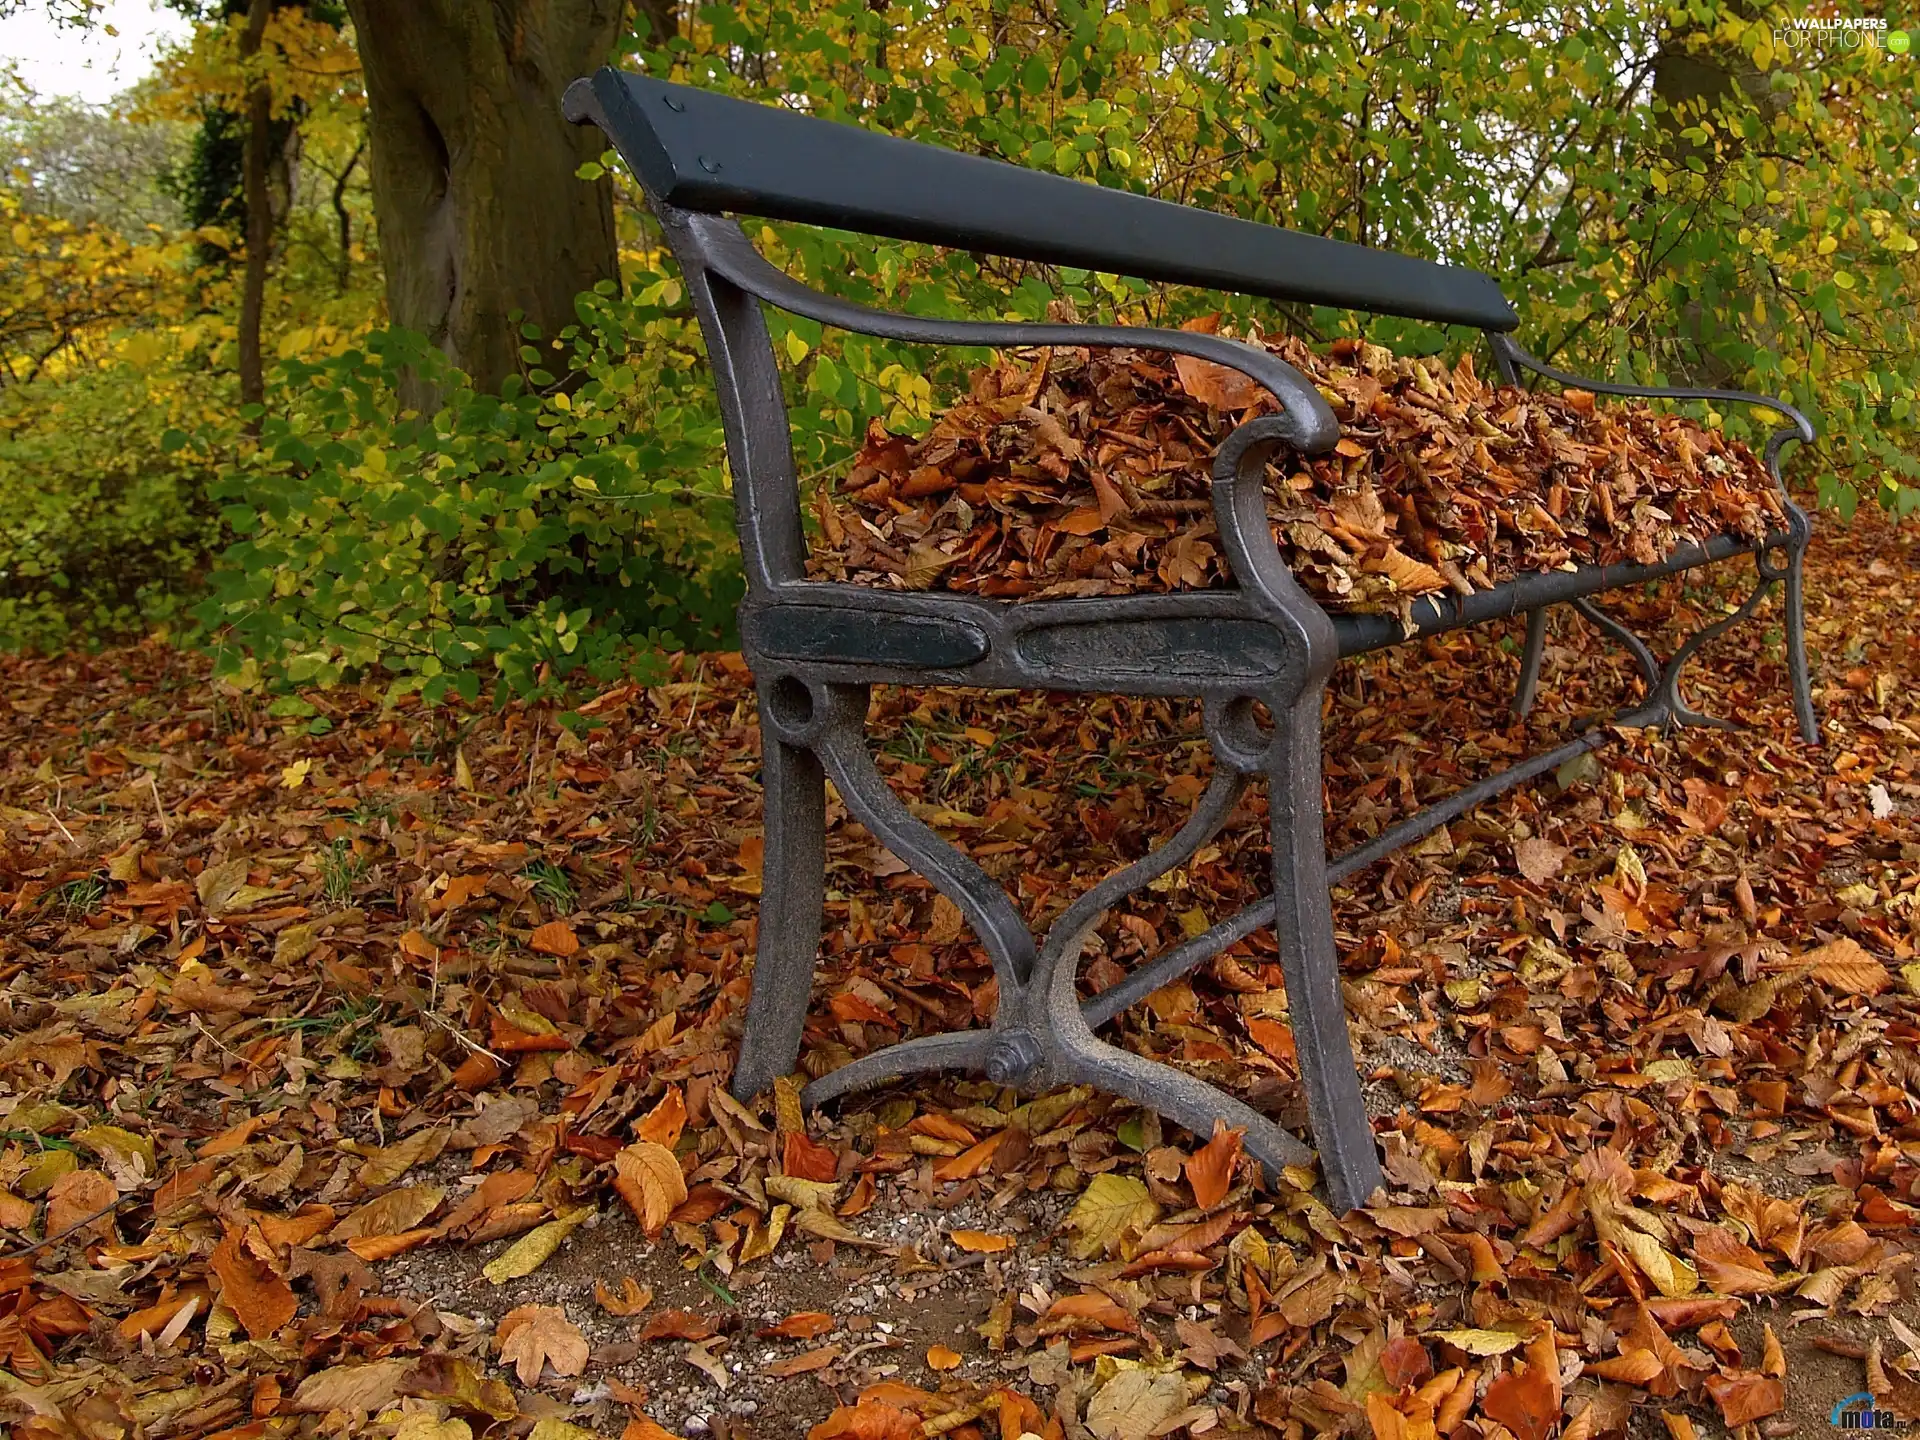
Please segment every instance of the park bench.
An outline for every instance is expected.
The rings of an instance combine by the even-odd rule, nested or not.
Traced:
[[[762,257],[730,214],[744,214],[1245,294],[1479,328],[1505,383],[1525,373],[1604,394],[1761,405],[1787,417],[1764,451],[1775,485],[1782,444],[1815,437],[1809,420],[1786,403],[1745,392],[1650,388],[1577,378],[1537,361],[1508,338],[1518,318],[1492,278],[1474,271],[1227,217],[606,68],[568,89],[567,118],[599,125],[631,166],[665,232],[702,327],[724,423],[748,588],[738,616],[744,653],[756,680],[764,756],[765,840],[757,957],[734,1093],[747,1098],[796,1068],[822,932],[825,776],[871,834],[957,904],[991,959],[999,990],[990,1027],[912,1039],[862,1056],[805,1087],[809,1106],[916,1073],[963,1068],[1024,1089],[1083,1082],[1150,1108],[1205,1137],[1224,1120],[1269,1174],[1312,1157],[1288,1131],[1215,1086],[1097,1039],[1100,1024],[1264,925],[1274,927],[1313,1136],[1336,1209],[1365,1204],[1382,1178],[1343,1009],[1328,887],[1493,796],[1605,743],[1614,727],[1718,723],[1686,704],[1679,676],[1704,643],[1753,612],[1777,581],[1786,584],[1786,662],[1805,740],[1818,741],[1803,644],[1802,561],[1810,523],[1780,490],[1788,526],[1760,541],[1728,535],[1680,547],[1662,561],[1531,573],[1463,599],[1424,597],[1400,615],[1328,614],[1298,585],[1274,542],[1263,493],[1263,467],[1282,447],[1321,455],[1340,439],[1336,415],[1300,372],[1267,351],[1207,333],[1079,324],[970,322],[879,312],[804,287]],[[910,342],[983,346],[1127,347],[1193,356],[1242,372],[1272,392],[1280,410],[1237,427],[1214,459],[1212,502],[1236,589],[1018,602],[810,581],[782,385],[762,308],[769,305],[841,329]],[[1006,892],[963,852],[918,820],[883,780],[864,741],[870,686],[881,683],[1198,697],[1216,768],[1190,819],[1163,845],[1088,889],[1037,939]],[[1645,696],[1622,713],[1400,822],[1353,852],[1329,860],[1322,840],[1321,695],[1336,660],[1503,616],[1529,617],[1515,710],[1533,705],[1549,607],[1566,604],[1630,651],[1645,681]],[[1250,780],[1268,784],[1272,854],[1271,895],[1136,968],[1126,979],[1083,1003],[1076,990],[1079,952],[1107,909],[1192,858],[1225,821]],[[1593,597],[1749,553],[1758,571],[1751,596],[1662,659]]]

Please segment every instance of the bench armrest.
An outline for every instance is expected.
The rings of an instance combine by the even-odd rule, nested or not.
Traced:
[[[1512,364],[1559,384],[1599,393],[1644,398],[1718,401],[1751,405],[1776,412],[1789,421],[1789,426],[1773,433],[1765,449],[1765,462],[1784,499],[1786,491],[1778,469],[1778,453],[1789,439],[1811,444],[1818,436],[1815,425],[1803,412],[1785,401],[1757,393],[1717,388],[1640,386],[1583,377],[1548,366],[1502,335],[1491,335],[1490,340],[1498,354],[1503,354]]]
[[[1339,423],[1321,392],[1296,368],[1266,351],[1232,339],[1196,332],[1142,327],[956,320],[880,311],[816,291],[796,281],[761,256],[734,221],[690,213],[685,217],[709,269],[745,292],[777,308],[843,330],[903,341],[935,344],[1118,347],[1165,351],[1206,360],[1245,375],[1272,393],[1286,422],[1286,440],[1304,454],[1322,454],[1332,449],[1339,439]]]

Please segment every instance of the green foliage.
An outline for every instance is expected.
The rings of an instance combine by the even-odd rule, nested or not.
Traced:
[[[220,672],[246,684],[323,685],[375,673],[391,677],[393,691],[473,698],[490,675],[516,693],[540,693],[576,672],[601,679],[665,650],[723,642],[741,589],[714,452],[720,431],[710,395],[680,377],[696,360],[655,334],[680,286],[662,276],[631,300],[581,296],[581,323],[551,342],[528,334],[526,384],[510,383],[501,397],[478,393],[416,334],[384,330],[332,357],[282,365],[257,449],[218,484],[224,520],[240,538],[226,551],[198,614],[216,647]],[[431,416],[399,411],[395,387],[410,370],[437,386],[445,399]]]
[[[51,651],[164,625],[179,618],[218,535],[217,519],[204,493],[205,454],[189,446],[170,408],[158,403],[145,375],[123,363],[54,382],[44,381],[0,389],[0,644]]]

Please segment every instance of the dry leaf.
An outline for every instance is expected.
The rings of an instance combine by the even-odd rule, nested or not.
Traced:
[[[1855,940],[1844,937],[1823,945],[1801,957],[1798,963],[1809,966],[1814,977],[1831,988],[1849,994],[1868,996],[1879,995],[1891,985],[1892,977],[1886,965],[1866,952]]]
[[[1095,1176],[1069,1214],[1066,1223],[1076,1236],[1071,1253],[1082,1261],[1106,1253],[1117,1246],[1123,1234],[1129,1229],[1142,1230],[1157,1217],[1160,1207],[1151,1199],[1145,1183],[1137,1179],[1109,1172]]]
[[[758,1331],[758,1335],[763,1338],[810,1339],[830,1331],[836,1326],[832,1316],[825,1312],[810,1311],[793,1313],[779,1322]]]
[[[1234,1170],[1242,1148],[1243,1131],[1230,1128],[1221,1120],[1215,1119],[1212,1139],[1185,1162],[1185,1172],[1199,1209],[1210,1210],[1222,1202],[1231,1188]]]
[[[550,1258],[569,1235],[594,1213],[594,1207],[588,1204],[531,1230],[482,1269],[483,1276],[496,1285],[531,1274]]]
[[[1514,849],[1516,867],[1527,881],[1543,885],[1557,877],[1571,851],[1535,835],[1516,842]]]
[[[61,1175],[51,1186],[46,1221],[47,1237],[65,1234],[90,1221],[92,1234],[105,1235],[111,1231],[113,1220],[110,1211],[119,1198],[119,1191],[111,1179],[99,1171],[80,1169]]]
[[[251,1338],[262,1341],[293,1320],[298,1308],[297,1299],[287,1281],[247,1247],[242,1230],[230,1227],[213,1253],[208,1266],[220,1283],[219,1299],[232,1310]]]
[[[779,1378],[786,1378],[823,1369],[839,1358],[843,1352],[839,1345],[828,1345],[776,1360],[762,1367],[762,1373]]]
[[[673,1210],[687,1199],[687,1190],[679,1162],[670,1150],[655,1142],[643,1140],[624,1148],[615,1157],[615,1189],[631,1209],[649,1239],[659,1238]]]
[[[530,948],[541,953],[562,957],[571,956],[580,949],[580,943],[570,924],[563,920],[555,920],[540,925],[532,931],[528,941]]]
[[[624,1319],[641,1313],[652,1302],[653,1292],[651,1286],[641,1286],[631,1274],[621,1277],[621,1291],[617,1294],[609,1290],[603,1279],[595,1278],[595,1295],[597,1303],[608,1313]]]
[[[583,1373],[590,1353],[586,1338],[559,1307],[535,1304],[520,1306],[503,1316],[494,1333],[501,1364],[513,1366],[522,1385],[536,1385],[545,1366],[551,1365],[558,1376],[569,1377]]]
[[[949,1239],[961,1250],[976,1253],[998,1253],[1013,1248],[1016,1242],[1012,1236],[964,1229],[949,1231]]]
[[[683,1094],[679,1086],[670,1084],[662,1097],[636,1127],[635,1136],[637,1140],[650,1142],[670,1150],[674,1147],[683,1132],[688,1115]]]
[[[368,1414],[384,1409],[398,1399],[416,1363],[412,1358],[390,1358],[366,1364],[336,1366],[307,1375],[285,1403],[288,1409],[296,1413],[323,1414],[332,1411]]]

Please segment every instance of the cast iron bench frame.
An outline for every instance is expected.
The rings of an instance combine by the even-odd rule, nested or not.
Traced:
[[[862,1056],[805,1087],[809,1106],[919,1072],[966,1068],[1022,1090],[1084,1082],[1153,1109],[1203,1137],[1223,1118],[1270,1174],[1312,1153],[1277,1123],[1210,1084],[1097,1039],[1099,1024],[1264,925],[1274,927],[1313,1135],[1335,1209],[1364,1204],[1382,1179],[1343,1010],[1328,886],[1502,792],[1607,742],[1613,726],[1728,724],[1693,711],[1680,692],[1680,672],[1705,642],[1752,614],[1777,581],[1786,583],[1786,652],[1801,733],[1818,743],[1804,648],[1802,561],[1811,526],[1781,483],[1777,457],[1786,440],[1813,441],[1815,427],[1791,405],[1749,392],[1638,387],[1580,378],[1539,362],[1507,338],[1518,318],[1492,278],[1476,272],[1192,209],[606,68],[568,89],[566,117],[600,126],[636,174],[681,270],[705,338],[723,418],[748,589],[739,613],[743,649],[756,681],[764,753],[765,849],[755,971],[733,1093],[746,1099],[796,1068],[822,934],[825,776],[872,834],[957,905],[992,960],[999,1001],[989,1028],[916,1038]],[[1393,615],[1329,615],[1296,583],[1269,529],[1262,481],[1265,464],[1282,446],[1317,455],[1335,446],[1340,427],[1325,398],[1299,371],[1264,350],[1212,335],[1129,327],[958,321],[879,312],[803,287],[760,256],[730,212],[1178,283],[1482,328],[1505,383],[1524,372],[1603,394],[1755,404],[1787,417],[1764,451],[1789,524],[1760,543],[1729,535],[1680,548],[1662,562],[1530,574],[1469,597],[1416,601],[1410,638]],[[1281,412],[1242,424],[1221,444],[1213,468],[1214,509],[1234,590],[1017,602],[809,580],[785,402],[763,304],[842,329],[908,342],[994,346],[1125,347],[1197,356],[1246,374],[1273,393]],[[1037,941],[1008,894],[963,852],[912,815],[879,774],[864,739],[871,685],[881,683],[1199,697],[1216,768],[1191,817],[1165,844],[1086,890]],[[1322,831],[1321,697],[1336,660],[1495,617],[1529,616],[1515,711],[1526,714],[1537,690],[1548,608],[1565,603],[1629,649],[1646,683],[1643,700],[1565,743],[1474,784],[1329,861]],[[1189,860],[1224,823],[1250,779],[1269,784],[1272,895],[1149,961],[1085,1003],[1076,994],[1079,952],[1106,911],[1128,894]],[[1756,585],[1743,606],[1692,635],[1665,662],[1591,597],[1746,553],[1755,556]]]

